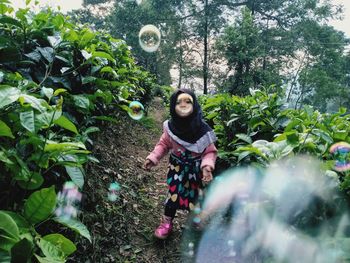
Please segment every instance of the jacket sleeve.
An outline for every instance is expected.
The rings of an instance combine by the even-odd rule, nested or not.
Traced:
[[[214,144],[213,143],[209,145],[202,154],[201,170],[204,166],[210,166],[212,169],[213,171],[215,168],[215,164],[217,156],[217,150]]]
[[[163,133],[159,140],[154,149],[146,158],[153,162],[156,166],[158,164],[162,157],[164,157],[169,151],[172,147],[172,146],[169,135],[168,134],[166,131],[163,131]]]

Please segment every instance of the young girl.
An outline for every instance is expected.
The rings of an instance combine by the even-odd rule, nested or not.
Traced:
[[[163,133],[159,141],[152,152],[148,155],[144,163],[144,167],[147,171],[159,163],[160,159],[164,156],[171,150],[169,161],[167,180],[168,188],[168,196],[165,202],[165,210],[160,224],[154,233],[157,238],[164,239],[171,233],[173,225],[172,222],[175,216],[177,209],[193,210],[198,197],[201,193],[202,183],[208,183],[213,179],[212,172],[214,170],[217,153],[217,150],[214,144],[216,137],[213,131],[202,118],[202,112],[195,95],[192,91],[184,89],[179,89],[170,97],[170,111],[171,119],[164,122],[163,127]]]

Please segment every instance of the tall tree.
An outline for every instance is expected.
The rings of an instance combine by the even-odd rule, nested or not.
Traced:
[[[247,14],[243,13],[243,19],[239,18],[233,27],[229,27],[224,33],[219,45],[220,51],[224,54],[229,66],[233,71],[229,78],[225,82],[227,88],[240,94],[247,94],[247,85],[265,85],[286,83],[291,80],[295,79],[295,74],[291,74],[294,70],[292,64],[298,52],[305,50],[308,44],[301,35],[305,32],[299,30],[309,21],[320,24],[330,18],[335,16],[342,10],[332,4],[315,0],[301,0],[297,1],[283,0],[275,0],[267,1],[255,0],[244,3],[250,11],[252,17],[249,21]],[[238,5],[238,1],[226,3],[228,9],[233,7],[233,2]],[[248,24],[252,28],[256,28],[253,32],[246,29]],[[249,43],[256,43],[250,47]],[[248,83],[250,78],[251,84]]]
[[[347,85],[347,80],[349,72],[347,66],[347,58],[345,55],[345,47],[349,42],[342,33],[329,26],[323,25],[319,25],[313,21],[309,21],[308,25],[305,23],[303,28],[304,34],[301,35],[308,44],[306,52],[308,55],[308,65],[302,69],[300,73],[299,84],[299,91],[296,108],[305,103],[311,104],[323,111],[327,111],[327,106],[335,103],[339,106],[346,106],[349,92]]]

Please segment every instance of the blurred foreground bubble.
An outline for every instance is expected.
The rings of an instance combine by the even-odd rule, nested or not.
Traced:
[[[62,191],[59,192],[57,196],[57,207],[55,211],[56,216],[65,219],[69,219],[77,217],[78,212],[78,208],[82,197],[82,195],[79,191],[77,186],[71,181],[67,181],[63,186]]]
[[[135,120],[139,120],[143,117],[144,113],[144,107],[140,102],[136,101],[132,101],[129,105],[129,109],[128,114],[131,118]]]
[[[161,34],[159,30],[156,26],[152,25],[149,24],[142,27],[139,33],[139,43],[142,49],[147,52],[152,53],[150,52],[155,52],[159,47],[161,38]]]
[[[119,190],[121,189],[120,185],[116,182],[112,182],[114,183],[111,183],[108,189],[108,196],[107,194],[108,200],[113,202],[117,200],[119,196]]]
[[[350,144],[349,144],[345,142],[339,142],[335,144],[333,144],[330,148],[330,153],[332,153],[335,159],[335,165],[334,170],[341,172],[345,171],[350,170]]]
[[[319,162],[307,156],[302,156],[271,163],[268,168],[258,168],[252,167],[231,169],[216,177],[207,191],[202,206],[201,216],[203,227],[201,231],[193,227],[193,222],[189,219],[189,225],[184,232],[182,242],[183,262],[234,262],[247,263],[251,262],[322,263],[350,262],[350,221],[345,197],[338,190],[338,178],[328,176],[326,172],[321,170]],[[192,242],[194,252],[189,258],[188,247]]]

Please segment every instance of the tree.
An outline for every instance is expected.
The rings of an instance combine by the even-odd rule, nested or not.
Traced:
[[[303,29],[304,33],[302,34],[304,41],[308,43],[308,47],[306,51],[308,55],[308,65],[301,70],[299,81],[300,86],[296,108],[304,103],[311,104],[326,112],[328,105],[336,103],[338,107],[349,105],[349,88],[347,84],[348,78],[347,58],[345,55],[345,47],[349,41],[345,38],[344,33],[337,31],[333,28],[325,25],[321,26],[311,20]]]
[[[279,85],[290,82],[296,83],[296,78],[300,73],[301,68],[297,66],[293,65],[300,52],[304,52],[307,48],[309,44],[303,37],[307,30],[303,28],[308,26],[309,21],[318,25],[329,18],[336,16],[342,9],[329,3],[323,3],[317,0],[312,0],[292,1],[286,0],[284,1],[247,1],[245,4],[251,14],[251,18],[243,12],[242,17],[236,19],[236,23],[225,30],[218,46],[221,52],[225,57],[229,67],[232,71],[230,76],[224,82],[224,88],[228,89],[232,92],[243,95],[247,93],[247,87],[251,85],[256,87],[260,85],[267,86],[274,84]],[[304,60],[295,63],[300,65],[308,60],[303,56]],[[226,4],[226,8],[232,8],[232,2]]]

